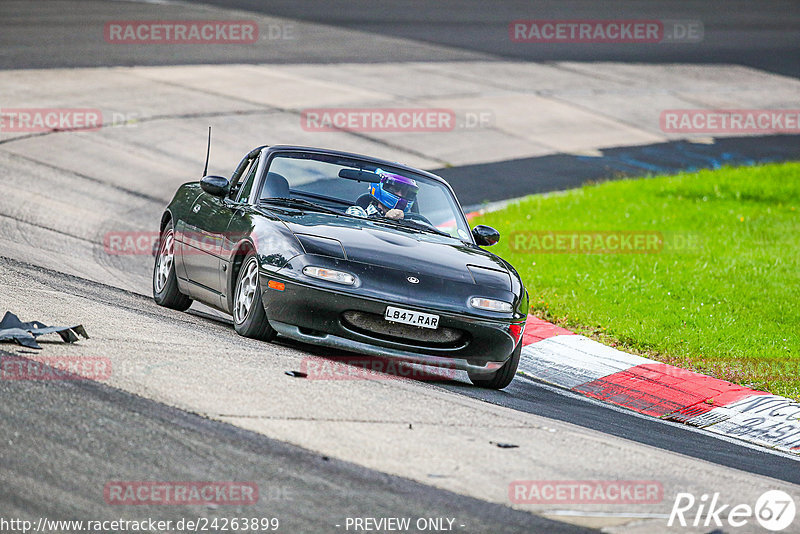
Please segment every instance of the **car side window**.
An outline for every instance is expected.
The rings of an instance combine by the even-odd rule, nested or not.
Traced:
[[[240,188],[239,195],[237,200],[241,203],[246,203],[249,201],[253,187],[260,157],[256,157],[252,162]]]

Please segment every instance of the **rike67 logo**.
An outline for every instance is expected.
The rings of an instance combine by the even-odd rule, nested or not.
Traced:
[[[783,531],[793,523],[796,513],[796,506],[792,497],[782,490],[771,490],[762,494],[757,500],[754,506],[747,504],[723,504],[719,498],[720,494],[716,492],[712,495],[704,494],[698,499],[690,493],[678,493],[668,520],[668,526],[720,527],[727,526],[735,528],[742,527],[750,523],[753,519],[765,529],[774,532]]]

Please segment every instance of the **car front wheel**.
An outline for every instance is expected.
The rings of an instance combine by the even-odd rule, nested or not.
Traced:
[[[238,275],[234,294],[233,309],[234,324],[236,332],[245,337],[271,341],[276,335],[275,330],[270,326],[262,303],[259,275],[258,260],[255,252],[250,251],[245,258]]]
[[[520,341],[511,356],[501,368],[492,373],[476,373],[470,372],[468,373],[470,380],[474,386],[491,389],[502,389],[508,386],[512,382],[517,370],[521,356],[522,342]]]

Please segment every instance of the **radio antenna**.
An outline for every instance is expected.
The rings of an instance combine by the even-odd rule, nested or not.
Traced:
[[[211,134],[211,126],[209,126],[208,131],[208,137],[207,152],[204,171],[203,172],[203,177],[207,176],[209,161],[210,154]]]

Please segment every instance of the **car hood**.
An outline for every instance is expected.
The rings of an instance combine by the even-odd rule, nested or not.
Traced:
[[[411,229],[398,228],[390,223],[312,213],[301,215],[280,217],[302,243],[307,253],[338,257],[351,261],[394,269],[452,280],[510,289],[510,273],[504,262],[496,256],[473,245],[466,244],[456,239]]]

